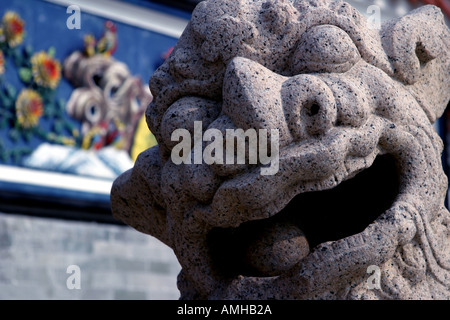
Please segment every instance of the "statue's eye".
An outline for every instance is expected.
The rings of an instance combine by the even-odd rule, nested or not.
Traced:
[[[348,71],[360,58],[359,52],[354,43],[347,33],[338,27],[330,25],[320,25],[310,29],[301,36],[299,43],[292,57],[290,67],[294,75],[305,73],[317,72],[324,73],[340,73]]]

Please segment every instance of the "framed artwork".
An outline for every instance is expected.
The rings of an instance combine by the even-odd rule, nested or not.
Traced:
[[[144,111],[153,98],[148,88],[148,80],[176,42],[188,22],[190,13],[149,1],[77,0],[7,0],[0,3],[0,211],[113,222],[110,212],[109,193],[113,180],[120,174],[131,167],[140,152],[156,144],[156,140],[146,126]]]

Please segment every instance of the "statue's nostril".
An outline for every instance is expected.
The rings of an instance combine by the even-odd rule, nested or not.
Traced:
[[[337,114],[336,103],[332,90],[319,77],[311,75],[299,75],[290,78],[283,83],[282,89],[283,107],[285,111],[287,121],[294,140],[299,141],[312,137],[320,136],[325,134],[335,125]]]
[[[336,115],[336,110],[333,104],[329,101],[324,101],[319,98],[319,100],[313,100],[303,105],[301,112],[300,110],[301,123],[305,128],[308,135],[311,136],[319,136],[327,133],[329,129],[333,127],[335,121]]]

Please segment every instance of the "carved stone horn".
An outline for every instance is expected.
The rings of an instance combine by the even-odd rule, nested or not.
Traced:
[[[382,43],[394,68],[394,74],[398,80],[408,85],[411,91],[426,113],[432,123],[442,115],[450,98],[450,79],[448,75],[450,71],[450,54],[447,49],[450,45],[450,34],[445,24],[444,17],[440,9],[434,6],[423,6],[402,17],[385,24],[381,32]],[[432,95],[428,94],[430,87],[436,88]]]

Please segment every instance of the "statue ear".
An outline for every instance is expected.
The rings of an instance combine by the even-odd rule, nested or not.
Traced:
[[[450,69],[450,34],[445,22],[444,17],[440,9],[434,6],[428,5],[419,8],[400,18],[390,21],[383,25],[381,32],[382,45],[389,58],[394,70],[394,76],[400,81],[407,85],[427,114],[432,123],[442,115],[450,98],[450,80],[448,76]]]
[[[160,178],[161,180],[161,168],[159,150],[159,146],[155,146],[141,153],[138,157],[133,168],[127,171],[121,175],[114,181],[111,192],[111,203],[113,216],[119,220],[141,232],[154,236],[166,244],[171,246],[166,230],[166,210],[164,201],[161,195]]]

